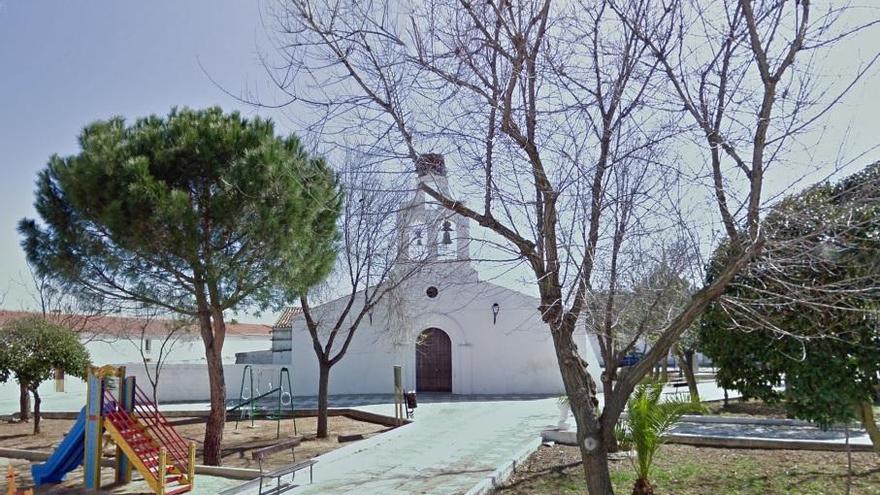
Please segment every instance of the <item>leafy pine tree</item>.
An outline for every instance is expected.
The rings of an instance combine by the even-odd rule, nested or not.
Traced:
[[[225,412],[225,387],[221,355],[226,332],[224,311],[245,306],[268,307],[296,295],[284,289],[303,290],[326,277],[335,259],[336,220],[341,206],[335,176],[322,159],[309,155],[296,137],[277,137],[271,120],[242,118],[238,113],[224,113],[218,108],[173,110],[165,117],[149,116],[129,125],[120,117],[87,125],[79,139],[81,151],[70,157],[53,156],[38,178],[35,205],[42,222],[21,220],[19,229],[29,261],[43,274],[58,280],[68,288],[123,304],[152,307],[196,319],[204,343],[211,391],[211,412],[205,434],[205,463],[219,464]]]

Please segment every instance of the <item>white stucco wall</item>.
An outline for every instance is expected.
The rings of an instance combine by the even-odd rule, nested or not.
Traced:
[[[410,320],[407,338],[395,343],[389,336],[385,305],[381,305],[374,310],[372,325],[366,317],[356,332],[348,353],[330,372],[330,394],[368,394],[393,392],[393,365],[403,365],[405,388],[416,388],[415,365],[415,338],[423,330],[433,327],[446,331],[452,341],[452,392],[458,394],[525,394],[562,393],[563,387],[551,336],[545,323],[539,319],[538,300],[503,287],[473,279],[469,283],[437,284],[430,274],[408,282],[406,292],[408,301],[414,309]],[[318,364],[304,318],[294,320],[292,336],[292,367],[294,371],[294,388],[297,395],[313,395],[317,394]],[[581,329],[575,336],[581,354],[594,370],[598,369],[598,362]],[[324,320],[338,313],[343,301],[339,300],[321,306],[316,313],[324,312]],[[425,289],[432,285],[439,287],[439,295],[432,299],[425,296]],[[498,303],[500,307],[497,322],[493,324],[492,303]]]
[[[201,397],[201,389],[207,390],[207,373],[204,354],[204,347],[199,336],[179,340],[168,355],[167,364],[169,372],[163,377],[163,383],[168,380],[168,395],[176,400],[184,396],[187,401],[191,397]],[[108,364],[119,365],[127,365],[127,373],[143,376],[144,368],[137,346],[139,338],[133,343],[125,339],[106,337],[99,337],[85,343],[94,364],[99,366]],[[64,380],[64,392],[56,392],[53,379],[45,382],[38,388],[46,406],[45,410],[77,410],[84,405],[86,390],[85,381],[68,375]],[[233,335],[226,338],[223,350],[223,363],[235,363],[235,353],[267,349],[270,345],[270,336],[239,336]],[[18,385],[13,379],[6,383],[0,385],[0,413],[9,413],[18,410]],[[160,340],[154,339],[153,343],[152,354],[157,357]],[[138,383],[145,389],[149,382],[144,378],[139,378]],[[207,391],[202,398],[194,398],[191,400],[207,400]],[[237,388],[241,376],[233,381]],[[234,391],[237,397],[238,389]]]
[[[203,364],[176,363],[163,367],[160,373],[158,399],[160,403],[183,402],[205,402],[210,399],[207,366]],[[269,391],[278,386],[280,366],[272,365],[252,365],[254,386],[258,395]],[[228,400],[238,400],[241,390],[241,384],[245,365],[224,364],[224,379],[226,386]],[[127,367],[127,375],[136,377],[136,382],[148,395],[152,393],[152,387],[143,366],[136,366],[132,364]],[[249,374],[244,376],[245,385],[244,396],[248,398],[254,396],[253,392],[250,388]],[[282,389],[288,390],[286,379]]]

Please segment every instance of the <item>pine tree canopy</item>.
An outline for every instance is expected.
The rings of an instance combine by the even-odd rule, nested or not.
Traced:
[[[196,315],[199,298],[221,311],[243,304],[269,307],[282,302],[291,287],[301,291],[327,277],[335,258],[336,222],[341,207],[335,176],[323,159],[308,154],[296,136],[278,137],[271,121],[210,108],[204,110],[174,109],[166,117],[150,116],[128,124],[120,117],[87,125],[79,137],[80,153],[68,157],[54,156],[38,175],[35,206],[41,220],[25,219],[18,224],[27,257],[40,274],[45,274],[80,292],[125,304],[154,306],[181,314]]]

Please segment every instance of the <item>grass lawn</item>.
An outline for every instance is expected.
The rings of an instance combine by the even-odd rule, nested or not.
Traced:
[[[653,480],[657,495],[830,495],[846,493],[847,471],[846,453],[797,451],[772,451],[706,448],[678,445],[665,445],[659,453],[655,465]],[[540,447],[496,495],[547,495],[584,493],[584,479],[577,448],[557,445],[552,447]],[[880,458],[872,453],[854,453],[851,495],[880,495]],[[611,461],[612,477],[617,495],[630,493],[634,479],[630,460]]]

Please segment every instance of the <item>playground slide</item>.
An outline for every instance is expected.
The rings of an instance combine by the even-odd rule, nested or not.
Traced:
[[[61,443],[45,463],[32,465],[31,469],[34,482],[37,486],[54,483],[60,483],[66,474],[81,465],[83,461],[86,418],[86,411],[84,407],[80,412],[76,421]]]

